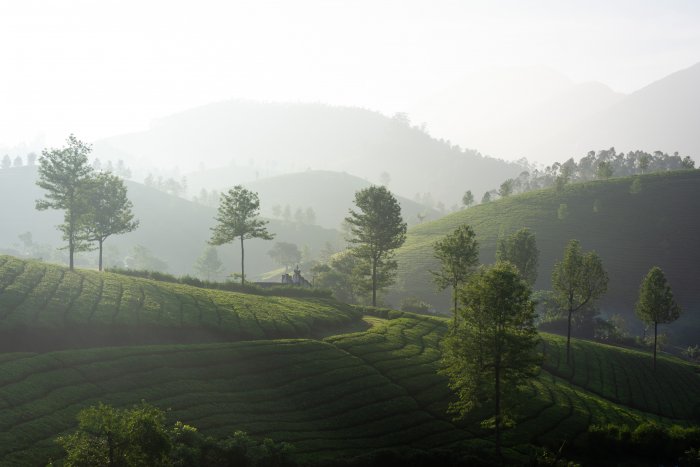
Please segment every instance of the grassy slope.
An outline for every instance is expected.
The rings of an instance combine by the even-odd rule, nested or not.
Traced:
[[[631,177],[571,185],[559,193],[552,189],[537,191],[477,206],[416,227],[410,230],[406,243],[397,253],[400,270],[397,290],[391,295],[392,302],[408,291],[444,308],[449,306],[448,294],[437,295],[428,270],[438,268],[432,254],[432,243],[464,222],[475,229],[481,248],[481,262],[486,264],[494,262],[496,241],[500,235],[507,235],[522,227],[528,227],[535,233],[541,254],[537,288],[550,289],[550,276],[554,263],[560,259],[567,241],[574,238],[580,240],[584,250],[594,249],[599,253],[610,276],[609,291],[602,301],[605,310],[625,313],[634,322],[631,311],[636,301],[639,284],[649,268],[657,264],[664,270],[677,298],[687,313],[673,327],[677,342],[695,343],[700,332],[700,300],[697,294],[697,279],[700,275],[700,249],[696,246],[700,234],[700,204],[694,200],[700,199],[700,170],[641,176],[642,192],[630,194]],[[567,204],[570,216],[562,221],[556,215],[560,204]],[[594,203],[600,208],[594,212]]]
[[[8,256],[0,257],[0,348],[8,350],[76,347],[141,342],[181,342],[217,339],[263,339],[285,337],[309,337],[338,326],[347,325],[359,319],[359,314],[348,307],[332,300],[267,297],[205,289],[114,274],[83,270],[70,271],[63,267],[34,261],[26,261]]]
[[[472,419],[457,424],[444,415],[449,396],[445,379],[435,373],[439,356],[437,345],[446,329],[445,320],[405,315],[364,332],[330,337],[324,340],[276,340],[215,344],[151,346],[63,351],[40,354],[4,354],[0,356],[0,465],[36,464],[58,454],[53,438],[72,427],[77,410],[98,400],[124,407],[143,399],[170,410],[167,417],[186,421],[213,435],[226,435],[237,429],[294,443],[302,457],[330,457],[354,455],[381,448],[430,448],[467,446],[491,441]],[[658,416],[615,404],[579,386],[576,377],[571,384],[548,370],[566,375],[560,364],[549,358],[544,372],[527,387],[518,412],[518,426],[506,434],[507,445],[516,446],[532,441],[558,447],[564,438],[575,443],[591,422],[633,423]],[[650,383],[648,391],[659,404],[640,406],[668,416],[678,415],[677,394],[699,394],[700,382],[692,367],[673,359],[661,359],[660,370],[679,376],[674,394]],[[577,350],[597,352],[603,359],[585,359],[588,374],[604,373],[608,360],[626,366],[626,377],[649,378],[641,369],[648,356],[578,341]],[[612,391],[614,380],[606,379],[599,386],[588,378],[580,384],[598,392]],[[544,335],[549,355],[556,355],[559,338]]]

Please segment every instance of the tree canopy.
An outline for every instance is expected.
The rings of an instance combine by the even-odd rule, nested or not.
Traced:
[[[479,248],[475,233],[471,226],[465,224],[458,227],[455,231],[433,244],[434,255],[440,262],[440,271],[431,271],[434,280],[440,291],[452,286],[454,303],[454,320],[456,324],[458,301],[457,290],[459,286],[464,284],[473,272],[479,261]]]
[[[449,377],[449,386],[456,392],[458,400],[450,405],[450,410],[461,417],[477,408],[486,406],[492,417],[486,420],[486,424],[495,428],[496,448],[500,453],[500,438],[502,429],[510,420],[509,414],[516,395],[526,379],[536,376],[541,359],[537,346],[539,340],[534,323],[535,314],[530,288],[512,264],[499,262],[494,266],[486,268],[475,274],[459,291],[462,306],[460,312],[462,319],[452,326],[444,342],[441,372]]]
[[[134,219],[134,215],[132,211],[133,203],[128,199],[127,189],[122,179],[110,173],[99,173],[87,180],[86,194],[88,206],[87,217],[82,227],[85,238],[89,241],[98,243],[99,255],[98,265],[100,272],[103,268],[103,243],[110,236],[131,232],[138,227],[139,221]]]
[[[539,252],[534,234],[528,228],[523,228],[504,238],[500,239],[497,246],[496,257],[497,261],[507,261],[515,265],[523,278],[532,287],[537,279],[539,262]]]
[[[390,191],[385,186],[371,186],[355,193],[355,204],[359,211],[350,209],[349,216],[345,219],[349,227],[350,237],[348,241],[356,246],[353,250],[354,255],[367,261],[371,281],[372,305],[376,307],[376,294],[379,287],[378,272],[383,269],[396,270],[396,263],[392,260],[393,250],[398,248],[405,242],[407,226],[401,215],[401,209],[399,203]]]
[[[603,267],[600,257],[593,251],[583,254],[581,250],[580,243],[576,240],[571,240],[565,250],[563,260],[555,264],[552,276],[552,283],[556,300],[561,307],[568,312],[567,339],[567,364],[570,360],[570,344],[572,315],[601,296],[607,291],[608,277]]]
[[[216,246],[233,242],[236,238],[240,238],[241,252],[241,283],[245,283],[245,265],[244,240],[255,238],[270,240],[274,238],[274,234],[268,232],[266,226],[268,222],[258,218],[260,211],[260,204],[258,194],[238,185],[222,194],[216,218],[217,224],[212,229],[212,235],[209,243]]]
[[[635,308],[636,314],[643,322],[654,325],[653,362],[653,367],[656,368],[657,341],[657,329],[659,324],[669,323],[675,321],[680,315],[681,309],[675,300],[671,289],[662,270],[658,266],[653,266],[644,278],[640,287],[639,298]]]
[[[70,135],[64,148],[44,150],[40,159],[38,172],[39,178],[37,185],[46,191],[44,199],[36,201],[36,209],[40,210],[55,209],[64,211],[64,222],[57,227],[62,231],[64,240],[68,242],[67,248],[69,252],[69,266],[72,270],[74,266],[74,253],[78,251],[86,251],[90,249],[90,241],[80,234],[90,208],[88,201],[89,181],[93,174],[93,170],[88,161],[88,156],[91,151],[91,146],[77,139],[74,135]]]

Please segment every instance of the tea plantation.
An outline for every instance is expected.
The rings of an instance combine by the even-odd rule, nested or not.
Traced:
[[[259,296],[212,290],[92,271],[69,271],[62,267],[0,256],[0,329],[15,348],[0,355],[0,465],[39,465],[63,455],[54,438],[75,428],[77,411],[99,401],[123,408],[143,400],[167,410],[168,418],[194,425],[206,434],[223,437],[237,430],[294,444],[297,459],[311,461],[346,458],[386,449],[448,450],[468,454],[493,447],[492,433],[478,423],[488,415],[478,411],[458,422],[445,412],[452,397],[445,378],[437,373],[440,341],[448,329],[445,319],[395,311],[347,306],[326,299]],[[563,362],[563,338],[542,333],[543,369],[524,389],[514,416],[516,425],[503,435],[509,458],[527,460],[532,453],[531,443],[557,449],[565,442],[573,449],[585,447],[588,426],[597,422],[636,425],[645,420],[684,424],[693,423],[700,394],[698,367],[673,358],[661,357],[654,375],[648,354],[574,339],[574,361],[570,367]],[[42,345],[15,340],[53,335],[78,336],[76,328],[88,333],[107,329],[117,346],[96,345],[94,340],[75,341],[69,350],[67,340],[42,341]],[[206,330],[210,342],[194,342],[184,336]],[[149,333],[159,333],[160,345],[133,345],[139,339],[150,344]],[[41,348],[41,352],[16,350]],[[183,331],[168,334],[162,329]]]

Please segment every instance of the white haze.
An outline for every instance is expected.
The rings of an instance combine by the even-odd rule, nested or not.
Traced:
[[[481,150],[478,139],[451,132],[455,121],[438,122],[424,104],[456,84],[496,66],[507,73],[534,65],[557,71],[574,83],[600,81],[619,93],[630,93],[655,80],[700,61],[700,3],[695,1],[499,1],[451,1],[361,0],[190,2],[156,1],[0,1],[0,147],[59,145],[71,131],[88,141],[147,128],[153,119],[198,105],[235,98],[271,101],[318,102],[364,107],[388,114],[408,110],[416,124],[426,120],[430,133]],[[492,120],[497,109],[499,124],[518,114],[516,106],[501,109],[488,99],[473,103],[472,117],[482,125]],[[517,157],[494,147],[494,156]],[[513,102],[527,101],[528,96],[512,96]],[[495,95],[496,89],[485,89],[484,95]]]

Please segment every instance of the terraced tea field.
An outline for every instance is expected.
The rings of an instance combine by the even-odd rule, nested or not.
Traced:
[[[69,345],[77,333],[77,341],[93,345],[161,341],[179,342],[198,339],[202,340],[261,339],[288,337],[308,337],[358,321],[360,316],[349,307],[327,299],[267,297],[205,289],[114,274],[82,270],[70,271],[63,267],[34,261],[26,261],[7,256],[0,256],[0,336],[0,349],[31,349],[31,343],[40,339],[52,342],[55,349]],[[62,338],[63,346],[57,340]]]
[[[183,420],[210,434],[226,436],[236,429],[294,444],[301,459],[358,455],[374,449],[410,447],[424,449],[446,448],[467,449],[474,443],[490,443],[490,435],[473,422],[483,414],[475,414],[471,419],[455,423],[444,412],[450,396],[445,379],[435,373],[439,357],[438,344],[446,329],[445,320],[408,315],[388,321],[374,319],[370,331],[328,337],[323,341],[305,339],[253,341],[219,344],[200,344],[72,350],[40,354],[4,354],[0,366],[0,465],[35,465],[60,454],[52,439],[73,427],[75,414],[83,407],[99,401],[125,407],[142,399],[168,410],[170,420]],[[612,403],[545,371],[528,386],[517,415],[517,427],[506,434],[506,442],[517,451],[523,443],[534,442],[558,447],[563,438],[575,443],[593,422],[636,423],[653,415]],[[684,365],[671,360],[663,362],[672,370],[687,371]],[[686,391],[700,391],[700,381],[686,380]],[[552,349],[558,339],[547,336],[547,347]]]

